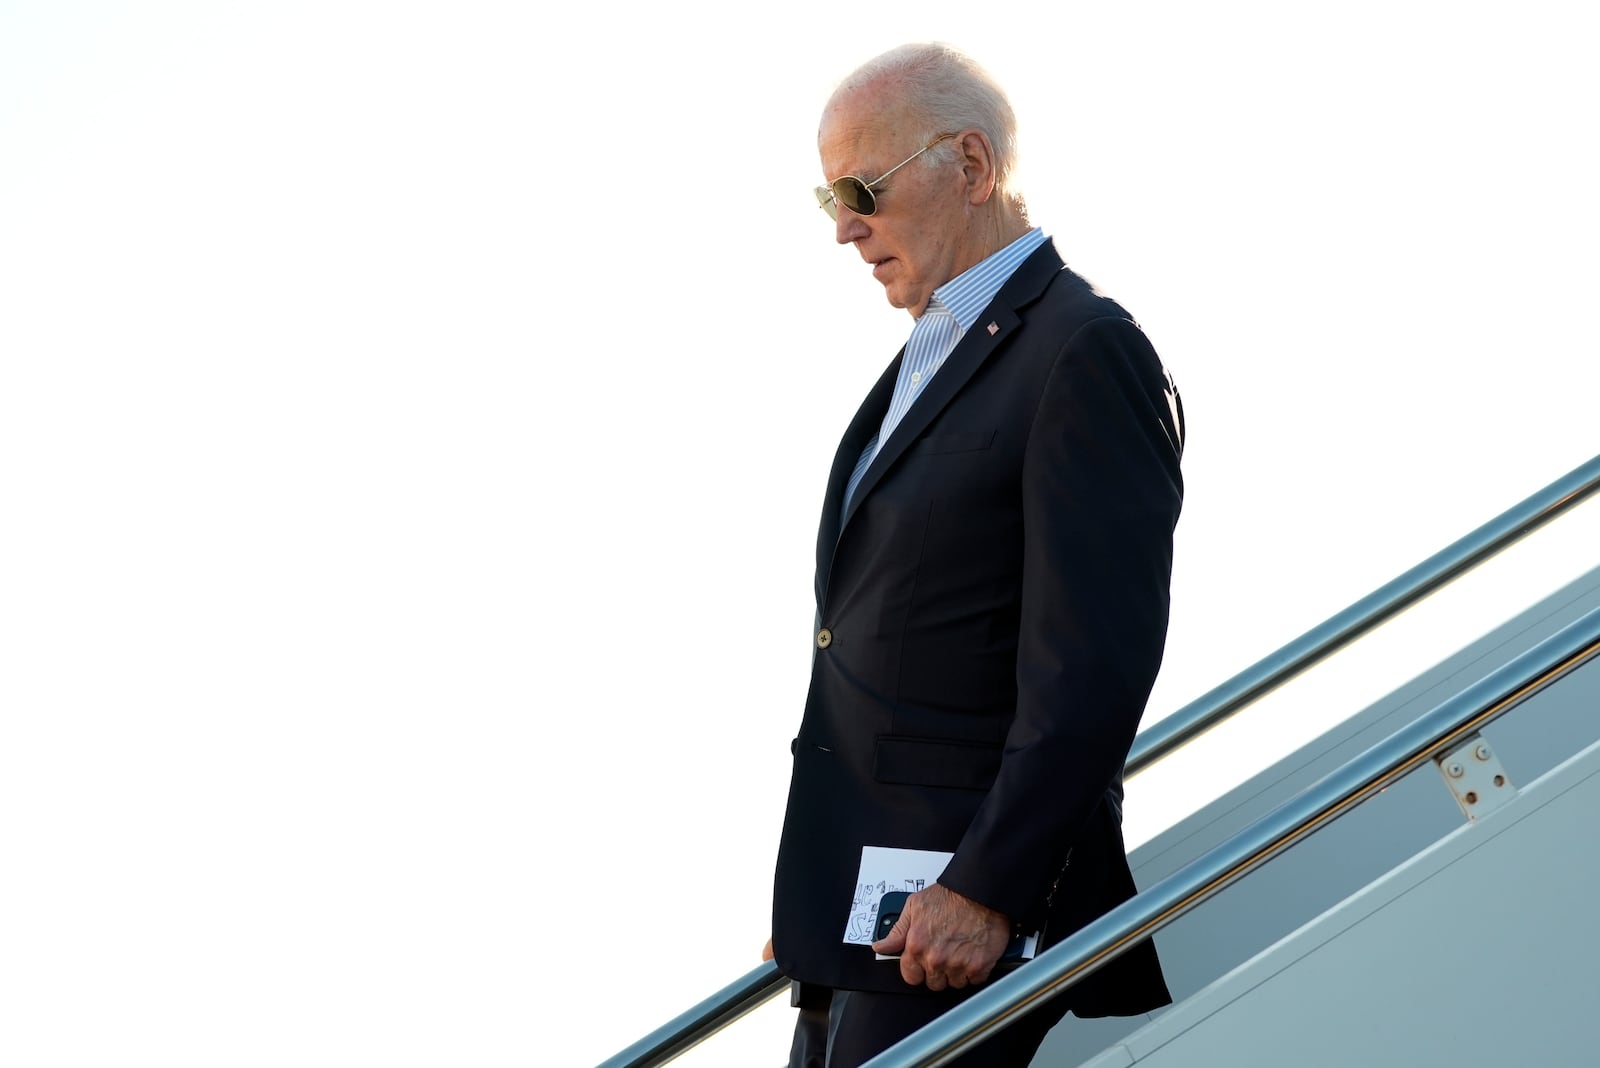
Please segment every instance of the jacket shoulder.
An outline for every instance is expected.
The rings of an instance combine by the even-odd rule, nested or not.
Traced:
[[[1119,303],[1095,287],[1090,281],[1067,266],[1051,242],[1046,242],[1021,265],[997,295],[1026,319],[1046,318],[1059,328],[1071,331],[1095,319],[1109,318],[1120,319],[1138,325],[1132,315]]]

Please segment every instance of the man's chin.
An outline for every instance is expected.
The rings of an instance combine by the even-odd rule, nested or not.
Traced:
[[[888,301],[893,307],[907,311],[914,318],[919,318],[926,308],[927,299],[915,300],[902,293],[898,293],[893,290],[888,290],[886,294]]]
[[[907,293],[905,289],[892,283],[888,283],[884,286],[886,299],[891,306],[900,309],[910,310],[913,306],[914,302],[911,295]]]

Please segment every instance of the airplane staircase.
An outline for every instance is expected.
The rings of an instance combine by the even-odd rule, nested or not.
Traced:
[[[1134,849],[1130,858],[1141,894],[870,1062],[870,1068],[942,1064],[1143,938],[1154,935],[1176,1004],[1144,1017],[1062,1021],[1033,1061],[1038,1068],[1138,1066],[1600,1064],[1589,1046],[1586,1007],[1600,990],[1592,965],[1600,927],[1593,901],[1600,861],[1591,826],[1600,811],[1600,570],[1594,569]],[[1597,457],[1140,735],[1127,769],[1136,774],[1600,490]],[[665,1063],[788,987],[767,963],[605,1062],[601,1068],[634,1068]]]

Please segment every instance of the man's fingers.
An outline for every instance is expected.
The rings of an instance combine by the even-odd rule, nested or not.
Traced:
[[[906,958],[914,961],[928,988],[933,991],[947,989],[963,989],[970,984],[979,981],[960,958],[944,952],[930,951],[917,953],[908,953]],[[906,977],[906,968],[902,964],[902,976]]]
[[[907,913],[902,913],[893,925],[887,936],[872,946],[875,952],[888,956],[900,955],[900,970],[903,980],[907,983],[914,986],[922,984],[927,976],[920,959],[920,954],[912,952],[908,944],[909,925]]]
[[[900,969],[903,980],[910,985],[915,986],[922,985],[926,979],[931,982],[931,978],[917,961],[909,956],[905,956],[900,959]]]
[[[774,958],[773,940],[769,937],[762,950],[761,957],[762,961],[768,961]]]
[[[939,886],[912,895],[887,936],[872,946],[880,955],[899,955],[902,979],[911,986],[925,985],[929,990],[960,989],[986,981],[1003,949],[1008,926],[1003,917]]]

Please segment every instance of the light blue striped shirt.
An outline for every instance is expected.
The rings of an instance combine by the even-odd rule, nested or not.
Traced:
[[[979,315],[1024,260],[1047,240],[1041,229],[1035,227],[1014,242],[935,289],[906,346],[890,405],[877,435],[866,446],[850,476],[842,508],[847,511],[855,491],[878,452],[880,442],[886,441]],[[946,315],[954,318],[956,329],[940,328],[935,320]]]

